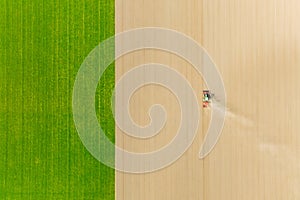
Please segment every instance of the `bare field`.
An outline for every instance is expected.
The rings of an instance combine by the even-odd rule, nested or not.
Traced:
[[[121,200],[250,200],[300,199],[300,163],[299,158],[300,154],[299,117],[299,107],[300,96],[298,92],[300,84],[300,27],[298,22],[300,6],[300,2],[296,0],[286,1],[282,0],[252,1],[226,0],[189,0],[185,1],[175,0],[162,0],[144,1],[136,0],[126,1],[116,0],[116,33],[134,28],[151,27],[159,27],[173,29],[186,34],[204,46],[218,67],[225,85],[227,96],[227,112],[225,124],[221,137],[213,151],[203,160],[198,159],[199,150],[209,123],[210,111],[201,108],[202,122],[196,139],[189,150],[176,162],[170,166],[159,171],[147,174],[137,175],[116,172],[116,199]],[[165,109],[170,117],[166,125],[159,135],[149,140],[138,140],[124,135],[122,131],[116,128],[116,144],[130,151],[145,152],[152,151],[166,144],[172,138],[172,134],[178,126],[179,117],[178,103],[170,92],[157,86],[148,86],[138,90],[132,99],[130,109],[133,119],[139,124],[146,124],[150,122],[147,113],[148,107],[157,102],[166,105]],[[128,54],[116,61],[116,81],[120,78],[125,72],[140,64],[152,62],[162,63],[173,67],[189,80],[197,94],[200,104],[202,90],[206,88],[202,79],[192,68],[190,64],[170,53],[153,50],[142,50]]]

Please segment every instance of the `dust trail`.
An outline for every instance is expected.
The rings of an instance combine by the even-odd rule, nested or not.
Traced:
[[[243,114],[238,114],[238,113],[233,111],[233,110],[226,106],[225,109],[225,114],[226,120],[234,121],[235,123],[242,124],[240,125],[250,128],[248,127],[253,127],[255,124],[253,120],[247,117],[242,115]],[[219,103],[217,99],[213,99],[212,101],[212,105],[216,110],[220,111],[224,109],[220,103]]]

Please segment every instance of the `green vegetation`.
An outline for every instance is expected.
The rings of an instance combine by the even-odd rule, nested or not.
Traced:
[[[99,199],[110,200],[114,199],[114,170],[104,166],[91,156],[82,144],[75,129],[72,116],[72,90],[76,74],[81,64],[90,51],[102,41],[114,34],[114,1],[110,0],[89,1],[71,0],[50,1],[28,0],[13,1],[3,0],[0,3],[0,199],[32,199],[37,200],[56,199]],[[110,100],[111,90],[114,86],[114,65],[111,65],[106,71],[100,82],[100,86],[96,96],[99,116],[102,127],[108,134],[111,140],[114,141],[114,123],[110,109]],[[100,98],[100,95],[107,98]]]

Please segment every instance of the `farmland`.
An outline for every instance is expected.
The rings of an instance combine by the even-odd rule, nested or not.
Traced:
[[[0,159],[0,199],[114,199],[114,170],[106,167],[93,158],[81,143],[75,128],[72,116],[72,91],[76,74],[81,64],[90,51],[102,41],[114,34],[114,1],[109,0],[91,1],[78,1],[74,0],[52,1],[11,1],[5,0],[0,2]],[[111,91],[114,86],[114,64],[105,71],[105,74],[100,81],[96,96],[96,108],[102,128],[106,131],[110,139],[114,142],[114,123],[110,109],[110,99]]]

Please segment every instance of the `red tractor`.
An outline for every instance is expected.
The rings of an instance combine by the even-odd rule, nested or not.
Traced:
[[[203,104],[203,108],[205,108],[209,107],[210,102],[211,104],[211,99],[213,96],[213,94],[208,90],[203,90],[203,98],[202,100]]]

